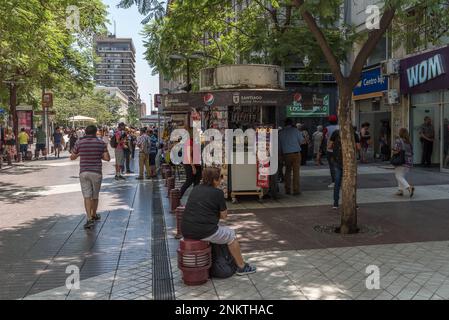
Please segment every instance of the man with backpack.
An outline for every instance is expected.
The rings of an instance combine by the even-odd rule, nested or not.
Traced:
[[[147,128],[145,127],[140,130],[140,135],[137,140],[137,145],[140,151],[139,152],[139,176],[135,179],[140,180],[142,180],[144,175],[144,168],[145,166],[147,180],[151,177],[150,170],[150,161],[149,163],[150,155],[150,150],[151,142],[150,138],[147,134]]]
[[[125,161],[124,146],[126,133],[124,131],[126,125],[122,122],[123,123],[119,123],[117,130],[112,137],[110,143],[112,148],[114,148],[115,158],[116,163],[115,166],[116,173],[115,180],[121,180],[119,179],[125,180],[125,177],[121,173],[124,166]]]

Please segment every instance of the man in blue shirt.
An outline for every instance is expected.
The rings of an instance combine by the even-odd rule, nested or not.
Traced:
[[[300,195],[300,179],[301,147],[300,147],[303,142],[303,136],[295,126],[294,128],[292,119],[286,119],[285,123],[285,127],[279,134],[279,146],[280,154],[285,162],[286,169],[285,176],[285,188],[286,194],[291,194],[291,175],[293,169],[293,195]]]

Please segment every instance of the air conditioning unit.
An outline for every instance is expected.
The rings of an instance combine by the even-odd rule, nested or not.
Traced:
[[[384,103],[388,105],[400,104],[399,103],[399,94],[397,89],[391,89],[383,93]]]
[[[400,74],[399,73],[400,65],[399,60],[395,59],[390,59],[383,62],[382,61],[381,68],[381,72],[383,76],[387,76]]]

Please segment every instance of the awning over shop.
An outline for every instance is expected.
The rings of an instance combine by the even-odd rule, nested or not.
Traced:
[[[231,91],[218,91],[191,93],[184,93],[164,95],[162,98],[163,106],[163,113],[191,112],[192,108],[201,109],[217,106],[269,106],[284,107],[294,102],[296,95],[284,90],[235,90]]]

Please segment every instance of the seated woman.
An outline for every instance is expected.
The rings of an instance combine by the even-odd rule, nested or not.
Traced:
[[[202,182],[199,186],[194,187],[188,198],[182,220],[181,228],[183,236],[187,239],[201,240],[217,244],[227,244],[230,252],[238,266],[237,275],[244,275],[256,272],[256,267],[244,262],[239,244],[234,231],[228,227],[219,225],[219,219],[227,219],[227,209],[223,191],[218,188],[221,180],[220,169],[216,168],[205,168],[202,174]]]

